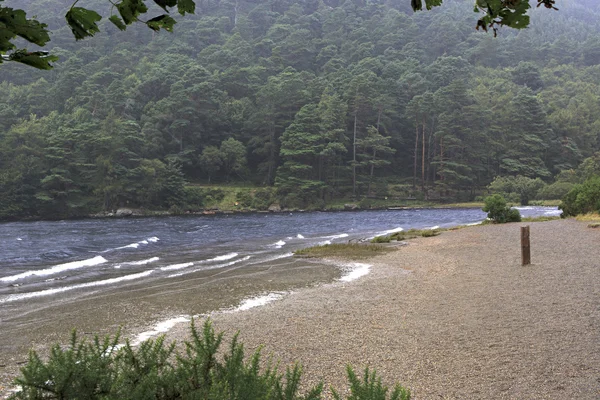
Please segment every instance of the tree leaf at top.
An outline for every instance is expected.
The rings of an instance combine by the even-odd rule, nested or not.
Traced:
[[[154,0],[154,2],[164,10],[167,12],[170,11],[166,8],[169,7],[173,7],[177,5],[177,0]]]
[[[186,15],[184,14],[187,13],[193,14],[195,11],[195,2],[192,0],[178,0],[177,3],[178,8],[178,12],[182,15]]]
[[[160,29],[164,29],[170,32],[173,32],[173,27],[177,22],[171,17],[165,14],[157,17],[153,18],[147,22],[148,27],[155,31],[159,31]]]
[[[85,38],[94,36],[95,33],[99,32],[99,29],[96,23],[101,20],[101,16],[97,13],[95,11],[79,7],[72,7],[65,16],[66,20],[74,35],[77,41]]]

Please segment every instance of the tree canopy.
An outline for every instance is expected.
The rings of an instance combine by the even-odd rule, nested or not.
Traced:
[[[33,18],[28,18],[25,11],[0,5],[0,64],[4,61],[13,61],[23,63],[41,69],[52,69],[52,62],[59,60],[57,56],[43,50],[29,51],[25,48],[18,48],[14,41],[18,37],[32,44],[43,47],[50,41],[48,25]],[[170,10],[176,8],[180,15],[194,13],[196,6],[194,0],[153,0],[154,4],[163,12],[150,18],[146,17],[150,10],[145,0],[122,0],[115,2],[109,1],[112,5],[108,20],[120,30],[126,30],[127,26],[137,22],[145,25],[155,31],[165,30],[171,32],[177,21],[170,15]],[[527,27],[530,19],[527,12],[535,0],[476,0],[474,11],[480,15],[475,28],[485,30],[492,29],[496,36],[498,27],[503,26],[519,29]],[[64,16],[74,36],[78,40],[93,36],[99,31],[99,22],[103,17],[95,10],[77,6],[79,0],[75,0]],[[412,9],[416,11],[423,9],[423,2],[426,9],[442,5],[443,0],[410,0]],[[537,5],[556,10],[555,0],[537,0]]]

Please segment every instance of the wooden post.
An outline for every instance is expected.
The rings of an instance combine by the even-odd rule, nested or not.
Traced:
[[[522,261],[523,266],[531,264],[530,243],[530,226],[521,227],[521,239]]]

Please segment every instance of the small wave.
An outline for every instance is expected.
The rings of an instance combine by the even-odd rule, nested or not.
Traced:
[[[346,233],[341,233],[343,234],[338,234],[334,235],[319,237],[325,239],[329,239],[333,240],[347,237],[350,236]]]
[[[0,278],[0,282],[10,282],[25,278],[32,276],[45,276],[50,275],[68,270],[76,269],[85,267],[98,265],[107,262],[107,260],[101,256],[97,256],[90,259],[78,261],[57,265],[48,269],[28,271],[20,274]]]
[[[544,212],[544,215],[553,216],[560,216],[562,214],[562,210],[549,210]]]
[[[152,258],[136,261],[127,262],[123,262],[122,265],[145,265],[150,263],[155,262],[159,260],[159,257],[152,257]]]
[[[155,271],[151,270],[140,273],[122,276],[116,278],[112,278],[100,281],[96,281],[80,284],[58,288],[48,289],[40,291],[18,294],[10,295],[0,299],[0,303],[5,303],[20,300],[56,294],[77,289],[108,285],[142,278],[148,276]]]
[[[350,263],[343,266],[350,271],[345,275],[340,278],[340,281],[345,282],[349,282],[357,279],[368,274],[370,271],[371,265],[362,263]]]
[[[270,262],[273,261],[284,258],[292,257],[294,253],[290,252],[288,253],[287,253],[275,256],[261,260],[251,263],[247,264],[249,265],[253,265]]]
[[[201,268],[179,273],[168,275],[168,278],[172,278],[200,271],[204,271],[209,270],[223,268],[234,265],[241,262],[245,261],[251,258],[251,256],[247,256],[240,259],[235,260],[228,263],[211,265],[211,266]],[[183,269],[184,267],[180,268]],[[163,268],[160,269],[164,270]],[[182,265],[184,264],[179,264]]]
[[[304,239],[305,238],[302,234],[298,234],[297,237],[299,239]]]
[[[426,228],[423,229],[431,230],[435,230],[440,228],[440,226],[436,226],[438,225],[432,227]]]
[[[164,271],[168,271],[177,270],[183,269],[194,265],[194,263],[193,262],[189,262],[187,263],[183,263],[171,265],[165,267],[161,267],[160,270]]]
[[[152,330],[140,333],[131,343],[134,346],[136,346],[150,338],[159,334],[167,332],[179,323],[190,322],[189,318],[184,316],[180,316],[163,321],[157,324]]]
[[[228,260],[236,257],[240,254],[233,252],[231,253],[229,253],[215,257],[211,259],[204,260],[201,262],[205,263],[203,262],[223,261]]]
[[[144,240],[138,241],[139,242],[129,244],[124,246],[118,247],[112,249],[104,250],[103,253],[112,251],[116,250],[120,250],[129,248],[133,248],[137,249],[140,245],[146,245],[150,243],[155,243],[159,241],[159,237],[152,237]]]
[[[394,233],[403,231],[404,230],[402,227],[398,227],[396,228],[380,232],[375,236],[384,236],[389,235]]]
[[[284,246],[285,244],[286,246],[286,242],[282,240],[279,241],[271,245],[272,246],[276,248],[277,249],[278,249]]]
[[[24,239],[20,238],[15,239],[18,241],[22,241]]]
[[[114,250],[124,249],[129,248],[137,248],[139,247],[139,243],[133,243],[128,245],[115,248]]]
[[[332,244],[332,241],[330,240],[327,240],[319,242],[316,244],[320,246],[328,245]]]
[[[276,300],[283,298],[286,293],[284,292],[274,292],[269,294],[254,297],[243,300],[238,307],[233,308],[228,312],[235,312],[248,310],[256,307],[263,306]]]

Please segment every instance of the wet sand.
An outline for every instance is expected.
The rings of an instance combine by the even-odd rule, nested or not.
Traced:
[[[559,398],[600,399],[600,262],[598,258],[600,232],[572,219],[531,224],[532,266],[520,266],[519,224],[473,227],[444,233],[438,237],[417,239],[393,252],[368,260],[373,265],[370,274],[352,282],[339,282],[297,290],[283,299],[249,311],[213,315],[215,328],[230,335],[240,330],[240,338],[249,353],[262,344],[264,354],[271,354],[285,366],[297,361],[303,363],[306,386],[321,380],[343,391],[346,387],[345,365],[352,364],[358,369],[374,367],[388,385],[398,381],[411,390],[415,399],[554,399]],[[189,338],[187,325],[182,323],[169,332],[168,338],[180,341]]]
[[[399,382],[411,389],[415,399],[600,399],[600,262],[598,256],[600,232],[572,219],[531,224],[532,266],[520,266],[520,224],[473,227],[445,233],[437,237],[418,239],[392,253],[371,260],[373,267],[369,275],[349,283],[338,283],[299,291],[280,301],[242,313],[213,316],[216,329],[231,334],[238,331],[249,352],[263,344],[265,353],[272,353],[284,366],[300,360],[304,367],[306,384],[311,384],[323,379],[326,385],[346,390],[345,365],[350,363],[359,369],[369,366],[376,369],[387,383]],[[181,340],[188,337],[187,327],[181,325],[170,333],[169,338]]]

